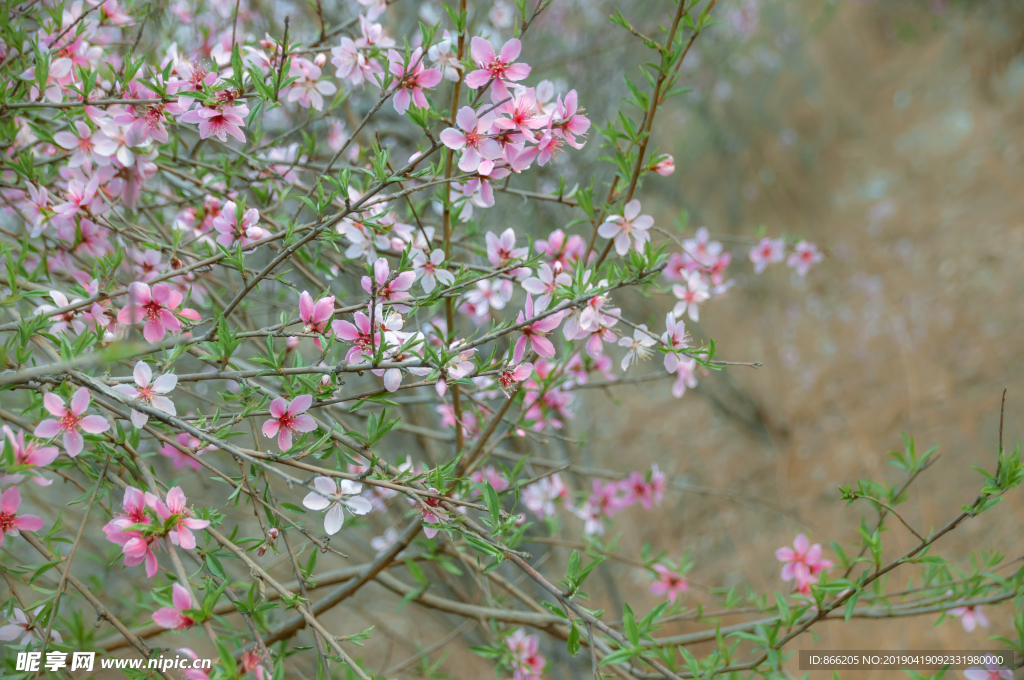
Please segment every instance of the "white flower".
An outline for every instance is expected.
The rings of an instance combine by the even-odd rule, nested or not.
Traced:
[[[417,252],[413,259],[413,265],[417,280],[419,280],[425,293],[430,294],[439,281],[442,285],[451,285],[455,279],[454,275],[447,270],[440,268],[445,258],[444,251],[436,248],[430,255],[429,260],[423,252]]]
[[[135,385],[119,385],[114,388],[132,399],[139,399],[154,408],[170,415],[176,415],[176,409],[172,401],[164,395],[170,392],[177,386],[177,376],[171,373],[159,375],[154,381],[150,365],[140,360],[136,365],[133,373]],[[147,424],[149,416],[132,408],[131,413],[131,421],[136,428],[140,429]]]
[[[632,363],[649,358],[652,353],[651,347],[657,342],[647,331],[646,325],[640,325],[640,327],[634,330],[633,338],[623,337],[619,339],[617,345],[630,348],[621,363],[622,370],[626,370],[629,366]]]
[[[344,521],[343,508],[347,510],[354,515],[364,515],[371,511],[372,507],[368,500],[359,496],[362,488],[362,484],[348,480],[335,480],[327,477],[319,476],[314,479],[314,487],[321,493],[311,492],[303,499],[303,505],[307,508],[318,511],[327,509],[324,524],[325,530],[329,536],[336,533],[342,528]],[[343,500],[332,500],[324,496],[344,496]]]

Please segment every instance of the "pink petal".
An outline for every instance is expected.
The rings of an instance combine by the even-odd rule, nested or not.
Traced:
[[[450,149],[460,150],[466,145],[466,138],[464,134],[455,128],[448,128],[441,132],[440,137],[443,144]]]
[[[60,422],[50,419],[48,419],[41,422],[34,430],[33,435],[38,438],[48,440],[60,433],[62,429]]]
[[[305,394],[295,397],[288,409],[288,413],[294,416],[304,412],[311,406],[313,399],[311,395]]]
[[[20,492],[16,486],[10,486],[0,497],[0,509],[5,514],[12,515],[16,513],[21,503],[21,497]]]
[[[153,391],[158,393],[165,394],[171,391],[176,387],[177,381],[177,376],[171,373],[159,375],[152,385]]]
[[[800,533],[794,541],[794,547],[797,554],[802,555],[806,554],[809,546],[809,542],[805,534]]]
[[[138,361],[133,371],[133,376],[136,384],[141,387],[147,386],[150,384],[152,377],[152,370],[147,363],[143,361]]]
[[[495,53],[492,45],[485,39],[478,37],[474,37],[471,41],[471,55],[473,59],[478,65],[485,66],[494,61],[495,57]],[[468,87],[475,87],[467,83]]]
[[[271,415],[275,418],[279,418],[287,413],[288,409],[288,403],[283,397],[277,397],[271,403],[269,409]]]
[[[520,63],[508,65],[505,71],[505,79],[511,81],[517,82],[528,77],[532,69],[529,65]]]
[[[89,434],[98,434],[106,431],[110,429],[110,425],[106,418],[98,415],[89,415],[79,421],[80,428]]]
[[[155,623],[163,628],[170,630],[176,630],[188,626],[188,619],[180,612],[170,607],[164,607],[159,609],[152,614],[152,619]]]
[[[280,428],[280,422],[276,419],[269,419],[263,424],[262,431],[263,435],[268,437],[272,437],[276,436]]]
[[[172,588],[172,599],[174,607],[180,611],[193,608],[193,602],[188,590],[182,585],[178,583],[175,583]]]
[[[520,40],[514,38],[507,41],[503,46],[500,53],[501,60],[507,63],[515,61],[521,53],[521,44]]]
[[[471,89],[477,89],[487,84],[491,79],[490,71],[484,70],[476,70],[471,72],[466,76],[465,81],[466,86]]]
[[[44,526],[43,518],[35,515],[22,515],[14,520],[14,526],[27,532],[36,532]]]
[[[62,418],[66,415],[66,408],[64,400],[54,393],[48,393],[44,395],[43,400],[44,407],[53,415]]]
[[[71,458],[75,457],[84,449],[84,441],[82,435],[77,430],[69,430],[65,432],[63,439],[66,451]]]
[[[301,432],[301,433],[314,431],[317,427],[315,420],[310,416],[306,414],[300,414],[294,418],[292,425],[292,429],[297,432]]]

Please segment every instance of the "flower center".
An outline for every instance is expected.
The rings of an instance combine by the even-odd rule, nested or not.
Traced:
[[[493,78],[500,79],[504,79],[508,64],[499,58],[497,58],[487,67]]]
[[[62,429],[68,431],[77,429],[79,420],[78,417],[69,411],[67,411],[60,421]]]
[[[0,512],[0,534],[8,533],[15,529],[15,522],[16,516],[13,514],[9,514]]]
[[[149,320],[155,321],[159,319],[163,306],[155,301],[152,301],[143,306],[145,313],[145,318]]]

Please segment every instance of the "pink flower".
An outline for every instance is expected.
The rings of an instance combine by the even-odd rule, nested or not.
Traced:
[[[264,230],[257,226],[260,216],[257,208],[250,208],[244,211],[241,217],[241,222],[238,221],[238,210],[235,202],[229,200],[223,207],[221,214],[213,219],[213,226],[220,234],[216,239],[217,243],[227,248],[233,247],[237,242],[242,248],[246,248],[254,242],[264,238]]]
[[[677,320],[671,311],[666,316],[666,330],[661,337],[662,343],[668,347],[679,351],[689,346],[690,337],[685,328],[685,322],[681,319]],[[675,372],[680,360],[686,360],[686,356],[673,351],[665,353],[664,360],[664,368],[670,373]]]
[[[582,149],[585,143],[577,140],[577,135],[584,135],[589,129],[591,122],[583,113],[583,109],[578,106],[576,90],[571,90],[566,96],[564,103],[560,95],[556,101],[555,108],[549,122],[549,129],[554,137],[562,138],[571,146],[576,149]]]
[[[673,571],[666,565],[660,563],[653,565],[653,569],[656,573],[657,579],[650,587],[650,593],[657,595],[667,595],[669,602],[675,604],[676,600],[681,593],[685,593],[688,589],[688,582],[685,577]]]
[[[326,80],[320,80],[322,71],[315,63],[303,58],[294,58],[291,63],[289,76],[299,78],[289,88],[287,101],[297,101],[303,108],[312,108],[319,111],[323,109],[323,96],[331,96],[338,90],[334,84]]]
[[[111,427],[105,417],[97,415],[81,416],[87,410],[92,396],[87,388],[81,387],[71,396],[70,405],[66,405],[63,399],[52,392],[44,395],[43,402],[45,409],[58,418],[44,420],[35,428],[33,435],[38,438],[49,440],[62,433],[65,450],[71,458],[75,457],[85,448],[82,433],[98,434],[106,431]]]
[[[342,340],[354,343],[346,355],[345,360],[347,364],[357,363],[363,357],[371,356],[372,348],[381,346],[380,331],[379,326],[374,331],[371,343],[371,324],[367,315],[362,312],[356,312],[354,316],[355,324],[345,320],[335,320],[332,324],[332,329],[335,335]]]
[[[177,378],[173,373],[162,374],[154,380],[150,366],[143,361],[139,361],[134,368],[133,374],[135,385],[117,385],[115,389],[133,399],[138,399],[149,406],[170,415],[176,415],[176,410],[172,401],[164,395],[174,389],[177,383]],[[148,422],[149,415],[132,409],[131,414],[132,425],[140,429]]]
[[[648,477],[638,472],[632,472],[629,477],[619,482],[619,489],[624,493],[623,502],[631,505],[638,502],[647,510],[651,510],[654,504],[659,506],[664,496],[665,484],[665,476],[654,463],[648,479]]]
[[[533,131],[544,126],[547,121],[545,116],[541,115],[538,106],[535,88],[523,88],[512,95],[512,100],[500,105],[498,111],[506,117],[499,117],[494,121],[494,125],[498,130],[507,131],[514,131],[524,139],[532,143],[536,143],[537,139]]]
[[[90,210],[95,213],[100,211],[92,208],[95,200],[99,206],[100,201],[96,200],[96,194],[99,184],[99,176],[94,176],[85,186],[77,179],[69,180],[67,192],[65,192],[66,202],[53,207],[56,214],[70,220],[80,211]]]
[[[174,312],[180,305],[183,298],[181,293],[172,289],[166,284],[160,283],[153,286],[152,291],[147,283],[135,282],[129,285],[129,304],[120,310],[117,319],[124,324],[133,324],[144,321],[143,336],[147,341],[154,343],[162,340],[167,333],[178,334],[181,330],[181,325]]]
[[[140,530],[129,528],[137,524],[152,524],[152,520],[146,511],[147,506],[145,493],[133,487],[128,487],[125,491],[122,507],[124,512],[114,518],[103,527],[109,541],[119,544],[125,557],[123,564],[127,567],[145,563],[147,576],[151,578],[158,572],[158,564],[156,556],[152,549],[157,537],[155,535],[145,536]]]
[[[509,488],[509,482],[501,472],[491,464],[475,472],[471,475],[470,480],[475,483],[482,484],[486,481],[495,491],[500,492]]]
[[[505,643],[511,652],[514,666],[513,680],[539,680],[546,665],[545,657],[539,653],[539,640],[537,635],[527,635],[521,627],[506,638]]]
[[[1013,671],[996,664],[988,664],[983,668],[975,666],[967,668],[964,672],[964,677],[968,680],[1013,680]]]
[[[305,323],[303,333],[323,334],[334,313],[335,296],[326,296],[320,299],[315,304],[309,292],[303,291],[300,296],[299,305],[300,319]],[[318,337],[315,342],[318,349],[322,348]]]
[[[21,638],[15,644],[24,646],[34,642],[42,642],[44,633],[32,622],[30,622],[24,611],[14,606],[12,616],[6,625],[0,627],[0,641],[10,642]],[[52,630],[50,634],[51,640],[61,643],[62,638],[58,631]],[[35,610],[34,615],[40,613],[41,607]]]
[[[501,145],[494,139],[487,136],[495,117],[490,114],[478,119],[475,111],[470,106],[464,106],[457,112],[456,121],[458,128],[450,127],[441,132],[440,139],[448,148],[463,151],[458,167],[465,172],[476,172],[482,160],[495,160],[502,157]]]
[[[303,500],[303,505],[307,508],[317,511],[327,510],[324,521],[324,528],[328,535],[334,535],[342,528],[344,520],[343,508],[355,515],[364,515],[370,512],[372,508],[370,501],[360,496],[362,485],[356,482],[344,479],[338,480],[318,475],[314,480],[314,487],[321,493],[309,492]],[[341,500],[336,500],[332,497],[345,497]]]
[[[948,609],[948,613],[960,619],[963,627],[966,632],[971,632],[979,625],[983,628],[988,628],[990,622],[982,611],[980,606],[967,606]]]
[[[576,514],[585,522],[584,533],[588,535],[603,535],[605,530],[603,519],[610,518],[620,510],[628,506],[624,498],[619,495],[620,489],[616,482],[603,483],[595,479],[592,484],[592,494],[584,505],[576,510]]]
[[[706,227],[700,227],[695,233],[695,238],[683,240],[683,248],[685,256],[695,261],[690,265],[690,269],[698,269],[702,266],[709,267],[717,260],[722,250],[722,243],[710,239],[710,233]]]
[[[165,629],[181,631],[193,627],[196,622],[192,617],[185,614],[185,610],[198,608],[188,590],[182,584],[174,583],[172,587],[172,599],[173,607],[163,607],[152,613],[152,619],[156,624]]]
[[[167,131],[164,126],[167,121],[166,114],[182,114],[194,101],[190,98],[185,97],[176,102],[139,106],[128,105],[125,112],[115,117],[112,122],[118,125],[129,127],[126,135],[129,146],[133,147],[142,145],[145,141],[151,138],[160,143],[167,143],[168,139]],[[136,93],[141,96],[142,91]]]
[[[471,55],[478,68],[467,75],[465,79],[466,86],[471,89],[477,89],[492,81],[491,92],[492,102],[497,103],[509,96],[507,82],[517,82],[529,76],[531,69],[530,65],[514,63],[521,51],[521,42],[517,39],[512,39],[506,42],[501,49],[500,54],[496,55],[493,46],[485,39],[475,36],[471,42]]]
[[[108,165],[110,156],[117,152],[119,144],[100,131],[93,132],[85,122],[80,120],[75,122],[76,134],[66,131],[56,132],[53,137],[58,146],[73,152],[68,161],[68,167],[74,168],[79,167],[91,161],[99,165]]]
[[[555,473],[549,477],[540,480],[526,487],[523,494],[524,505],[541,518],[554,516],[556,511],[555,503],[567,501],[569,497],[568,489],[561,480],[559,474]]]
[[[365,56],[360,52],[356,44],[350,38],[342,37],[340,46],[334,47],[331,51],[333,56],[331,62],[337,69],[336,76],[341,79],[347,79],[354,85],[361,85],[365,81],[369,81],[375,73],[380,74],[382,70],[374,59],[367,60]]]
[[[622,257],[629,251],[631,240],[634,250],[642,253],[645,243],[651,240],[648,231],[655,221],[650,215],[640,215],[641,203],[635,199],[627,203],[624,209],[623,215],[610,215],[598,230],[599,235],[607,239],[614,239],[616,252]]]
[[[674,159],[672,155],[666,154],[659,159],[652,167],[652,170],[663,177],[671,176],[675,171]]]
[[[179,118],[180,123],[198,124],[200,139],[215,137],[225,143],[229,134],[240,142],[245,143],[245,136],[242,130],[245,124],[244,116],[248,115],[249,109],[245,103],[225,104],[214,107],[210,107],[201,105],[194,109],[183,113]]]
[[[0,450],[9,443],[13,454],[13,461],[12,470],[25,471],[31,470],[31,480],[41,486],[49,486],[53,482],[32,469],[45,467],[55,460],[59,454],[58,448],[50,446],[44,446],[37,442],[31,441],[25,442],[25,432],[19,431],[16,437],[14,432],[5,424],[2,429],[5,438]],[[9,483],[16,484],[24,479],[24,475],[16,473],[12,474],[0,475],[0,483]]]
[[[534,246],[538,252],[543,253],[549,258],[549,262],[556,272],[560,269],[572,270],[572,262],[583,259],[587,249],[587,245],[581,236],[574,234],[567,237],[562,229],[552,231],[548,239],[541,239],[534,242]]]
[[[533,369],[533,363],[525,363],[517,366],[513,369],[506,369],[501,371],[498,379],[501,389],[509,396],[511,396],[512,385],[527,379],[531,376]]]
[[[692,321],[699,321],[699,306],[709,298],[710,294],[706,283],[699,272],[694,271],[685,277],[686,285],[675,284],[671,290],[678,300],[673,310],[673,314],[678,318],[687,313]]]
[[[787,262],[787,266],[794,268],[799,276],[804,277],[812,265],[821,262],[823,256],[817,249],[815,245],[806,241],[800,241],[795,247],[795,252],[788,257]]]
[[[264,664],[265,660],[261,651],[256,648],[248,649],[243,652],[238,671],[238,677],[242,677],[251,671],[255,675],[257,680],[269,680],[271,674]]]
[[[554,331],[560,323],[565,310],[556,312],[518,329],[522,335],[516,342],[513,354],[513,363],[518,364],[523,358],[527,344],[541,357],[551,358],[555,356],[555,348],[552,342],[546,337],[547,333]],[[518,313],[516,323],[518,324],[543,314],[544,308],[539,305],[535,307],[531,296],[528,292],[524,311],[523,309]]]
[[[134,487],[126,487],[122,503],[123,512],[108,522],[103,528],[108,540],[119,545],[123,546],[131,539],[142,534],[137,530],[128,528],[138,524],[150,524],[151,520],[146,511],[145,493]]]
[[[393,49],[388,51],[389,69],[395,79],[393,87],[397,88],[393,103],[395,109],[400,115],[404,115],[410,104],[410,100],[418,108],[429,108],[429,104],[423,92],[423,88],[431,89],[437,86],[442,78],[441,72],[435,68],[424,68],[422,62],[423,52],[422,48],[418,48],[410,55],[411,72],[403,63],[402,56]]]
[[[785,242],[781,239],[772,239],[768,237],[763,237],[756,247],[752,248],[749,254],[749,259],[754,265],[754,271],[758,274],[762,273],[769,264],[782,262],[785,258]]]
[[[374,277],[373,282],[377,284],[376,295],[380,302],[393,302],[411,297],[410,293],[407,292],[415,280],[417,274],[413,271],[397,273],[392,280],[388,261],[382,257],[376,260],[374,264]],[[361,281],[361,286],[368,293],[373,293],[373,284],[369,276],[362,276]]]
[[[14,536],[18,536],[20,530],[36,532],[44,526],[44,520],[38,516],[25,514],[18,516],[17,512],[21,503],[21,497],[20,492],[16,486],[11,486],[0,495],[0,545],[2,545],[5,533]]]
[[[516,247],[516,233],[510,226],[498,237],[492,232],[488,232],[485,236],[488,260],[495,267],[504,267],[513,261],[527,258],[529,254],[529,247]]]
[[[568,274],[563,272],[556,274],[550,265],[546,263],[541,265],[538,271],[538,276],[525,279],[521,285],[528,293],[538,296],[535,303],[540,307],[547,308],[558,286],[569,286],[573,280]]]
[[[815,577],[833,564],[829,561],[821,559],[822,550],[820,544],[809,545],[809,542],[805,534],[801,533],[796,538],[792,548],[787,547],[779,548],[775,553],[776,558],[783,563],[781,574],[782,581],[788,581],[795,579],[798,589],[817,580]]]
[[[415,504],[421,515],[421,520],[425,523],[438,524],[442,521],[439,515],[443,517],[444,513],[440,507],[440,503],[439,499],[432,497],[418,497],[415,501],[410,498],[409,501]],[[438,533],[438,529],[432,527],[424,526],[423,531],[427,538],[432,538]],[[440,493],[436,488],[431,487],[427,490],[434,495]]]
[[[691,358],[679,360],[675,368],[676,378],[672,390],[674,398],[681,398],[685,393],[688,388],[691,389],[697,387],[697,380],[695,374],[697,366],[696,359]]]
[[[169,535],[173,545],[179,545],[184,549],[191,550],[196,547],[196,541],[192,530],[199,530],[208,527],[211,521],[195,518],[192,512],[186,505],[186,496],[179,485],[167,490],[166,503],[153,494],[147,493],[145,497],[148,506],[153,509],[166,526],[168,519],[172,521]]]
[[[200,463],[170,444],[165,444],[159,450],[160,454],[170,459],[173,466],[177,469],[182,469],[188,467],[198,472],[202,467]],[[186,432],[182,432],[177,435],[176,439],[179,445],[187,448],[194,449],[200,446],[201,440]],[[209,446],[200,451],[198,451],[196,455],[215,448],[214,446]]]
[[[445,286],[450,286],[456,279],[450,271],[442,268],[445,257],[443,249],[435,249],[428,258],[426,254],[421,251],[414,256],[413,261],[415,279],[420,281],[423,291],[429,295],[434,289],[438,282]]]
[[[264,423],[262,429],[263,434],[268,437],[277,436],[279,448],[283,451],[289,450],[292,446],[292,433],[302,433],[314,431],[317,426],[313,418],[304,413],[311,405],[313,400],[312,395],[299,395],[289,403],[282,396],[273,400],[270,405],[270,411],[272,418]]]

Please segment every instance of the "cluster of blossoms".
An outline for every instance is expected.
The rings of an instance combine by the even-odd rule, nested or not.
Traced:
[[[145,564],[146,577],[153,578],[159,569],[156,553],[160,549],[159,540],[166,537],[175,545],[187,550],[196,549],[195,531],[203,529],[210,525],[210,520],[196,518],[192,510],[187,506],[185,494],[179,486],[167,490],[166,499],[162,499],[150,492],[144,492],[131,486],[125,490],[122,505],[123,512],[112,519],[103,528],[108,540],[120,546],[124,557],[123,565],[127,567]]]
[[[584,521],[584,534],[592,536],[604,535],[607,521],[621,510],[638,504],[648,511],[661,504],[666,490],[666,478],[655,463],[647,473],[632,472],[624,480],[603,482],[596,479],[592,481],[592,492],[580,506],[572,508],[570,492],[557,473],[526,486],[523,492],[523,501],[527,508],[540,518],[553,517],[556,513],[558,503],[570,508],[571,512]],[[492,480],[492,486],[500,490],[509,484],[502,480],[500,489]]]
[[[820,544],[810,544],[805,534],[801,533],[795,539],[792,547],[783,547],[776,550],[775,555],[778,560],[783,563],[781,574],[782,581],[794,581],[796,591],[806,595],[810,594],[810,585],[817,582],[822,572],[832,566],[832,562],[822,558],[822,549]]]

